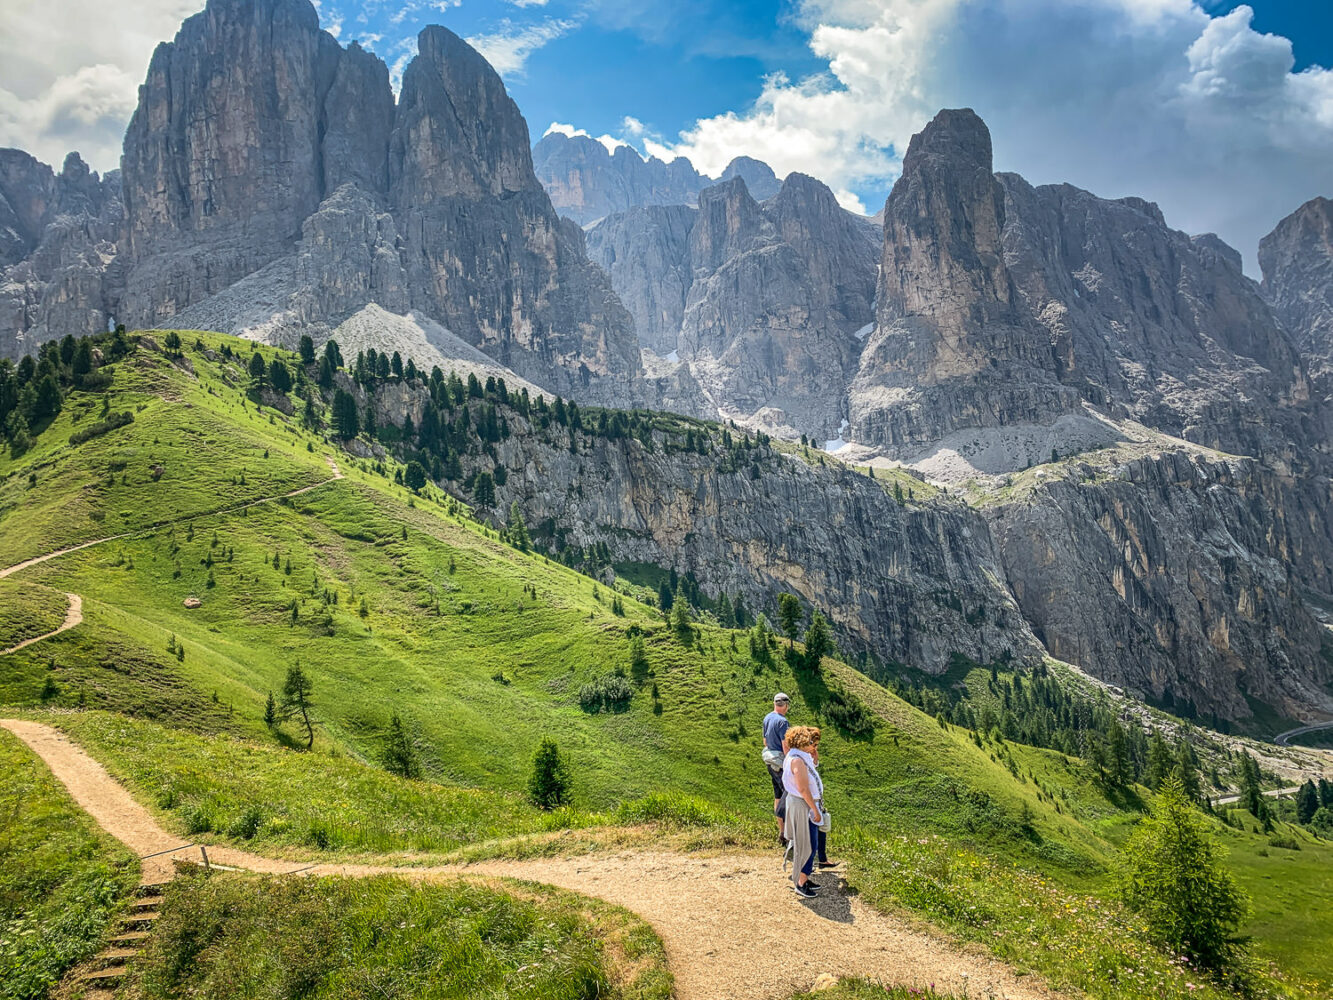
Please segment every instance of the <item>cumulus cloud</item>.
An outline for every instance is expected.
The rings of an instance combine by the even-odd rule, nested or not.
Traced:
[[[50,0],[44,3],[11,5],[5,10],[4,31],[0,33],[0,146],[17,146],[58,167],[66,152],[76,148],[93,167],[104,171],[118,166],[122,137],[137,98],[137,89],[157,42],[173,37],[181,20],[203,7],[203,0],[141,0],[130,15],[108,9],[101,0]]]
[[[578,22],[567,19],[550,19],[538,24],[519,26],[514,25],[506,19],[498,32],[468,37],[467,42],[480,52],[502,77],[510,78],[522,75],[528,57],[534,52],[576,27]]]
[[[826,71],[800,79],[770,75],[752,106],[697,121],[671,141],[643,141],[642,148],[657,156],[687,155],[703,171],[716,175],[734,155],[748,154],[768,161],[780,175],[796,169],[826,180],[848,207],[860,208],[855,191],[872,197],[871,211],[882,203],[911,136],[941,107],[972,106],[986,119],[993,133],[997,169],[1017,170],[1036,183],[1069,181],[1109,197],[1135,193],[1161,202],[1170,223],[1191,232],[1215,230],[1241,250],[1252,265],[1257,239],[1285,214],[1315,194],[1333,194],[1333,72],[1317,68],[1294,74],[1289,40],[1254,31],[1248,6],[1215,18],[1188,0],[804,0],[796,13]]]

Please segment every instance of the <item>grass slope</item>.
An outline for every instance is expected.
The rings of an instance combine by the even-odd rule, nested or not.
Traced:
[[[0,999],[31,1000],[44,996],[65,970],[95,950],[123,898],[139,877],[137,860],[117,842],[96,828],[41,762],[11,733],[0,729],[0,894]]]
[[[187,351],[192,372],[144,349],[115,367],[111,411],[134,407],[135,422],[77,446],[67,444],[76,413],[96,406],[76,391],[55,423],[20,460],[0,459],[0,552],[17,559],[115,531],[138,532],[30,568],[14,579],[26,587],[84,594],[85,624],[6,659],[0,701],[34,710],[87,708],[43,716],[64,727],[181,834],[303,853],[494,852],[541,849],[556,832],[653,821],[692,832],[685,843],[758,842],[769,835],[771,798],[756,731],[774,689],[793,693],[792,721],[824,723],[823,767],[840,842],[856,860],[851,878],[873,902],[912,910],[1053,978],[1099,996],[1191,994],[1189,974],[1156,955],[1114,901],[1115,847],[1134,820],[1078,759],[1008,743],[974,744],[964,730],[942,726],[851,669],[829,659],[819,674],[754,661],[745,634],[701,624],[683,641],[653,609],[540,557],[517,552],[439,493],[416,498],[366,463],[337,456],[346,478],[329,482],[330,444],[284,415],[244,400],[239,365]],[[1323,964],[1333,927],[1264,904],[1252,924],[1260,956],[1278,959],[1309,995],[1328,980]],[[294,753],[291,727],[272,732],[262,722],[265,698],[298,660],[313,678],[319,731],[313,753]],[[522,799],[532,752],[543,735],[554,736],[573,766],[575,803],[563,813],[540,813]],[[421,756],[426,781],[400,780],[381,768],[389,718],[402,716]],[[1260,837],[1237,833],[1233,857],[1243,880],[1293,886]],[[628,676],[634,695],[615,711],[589,712],[580,706],[579,689],[619,670]],[[849,736],[826,722],[838,691],[862,704],[876,723],[869,735]],[[1333,859],[1327,844],[1310,842],[1301,859],[1313,867]],[[81,491],[85,499],[57,518],[62,491]],[[295,498],[235,507],[319,483]],[[645,663],[630,662],[634,639],[643,642]],[[209,352],[226,339],[204,336]]]
[[[673,989],[661,943],[648,926],[625,911],[566,893],[526,886],[496,887],[471,882],[413,885],[392,876],[358,879],[313,879],[221,875],[180,879],[168,886],[155,932],[143,956],[136,961],[122,994],[132,998],[169,998],[183,996],[262,996],[280,1000],[376,996],[469,1000],[501,996],[529,1000],[669,1000]]]

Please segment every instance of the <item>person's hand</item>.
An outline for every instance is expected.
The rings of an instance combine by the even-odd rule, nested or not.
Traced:
[[[822,816],[817,806],[811,807],[811,819],[817,826],[822,822]]]

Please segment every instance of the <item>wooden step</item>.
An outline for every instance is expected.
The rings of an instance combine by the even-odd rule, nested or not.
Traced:
[[[150,932],[146,931],[133,931],[118,935],[109,939],[112,944],[128,944],[145,940],[150,937]]]
[[[138,910],[154,909],[164,901],[162,895],[152,895],[138,898],[133,901],[132,908]]]
[[[153,910],[127,914],[123,919],[122,926],[126,928],[136,927],[138,929],[148,929],[158,917],[159,913]]]
[[[107,981],[123,978],[125,971],[124,966],[114,966],[108,968],[87,972],[79,976],[80,981]]]
[[[138,949],[121,947],[123,948],[110,948],[102,952],[95,956],[94,960],[111,964],[115,964],[122,963],[127,960],[136,957],[139,953]]]

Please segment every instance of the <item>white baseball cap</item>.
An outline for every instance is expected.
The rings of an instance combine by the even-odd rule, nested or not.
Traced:
[[[774,696],[773,700],[775,704],[780,703],[789,703],[791,700],[787,694],[783,692],[779,692]]]

